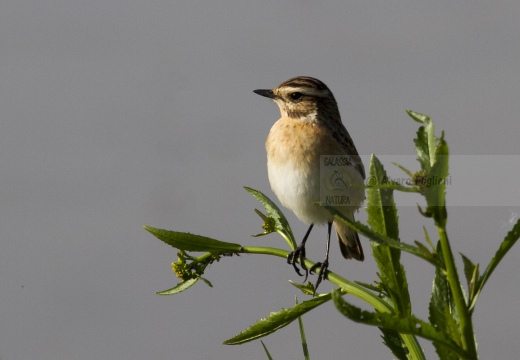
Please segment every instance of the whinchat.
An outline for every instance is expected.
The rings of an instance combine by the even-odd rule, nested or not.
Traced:
[[[300,76],[288,80],[271,90],[253,90],[257,94],[272,99],[280,109],[281,117],[271,128],[266,142],[268,177],[272,190],[284,206],[293,211],[300,220],[310,225],[300,245],[288,256],[288,263],[292,264],[298,274],[302,275],[295,264],[298,260],[307,277],[308,270],[304,263],[305,255],[305,244],[314,224],[328,224],[328,235],[326,256],[324,261],[313,266],[310,271],[320,268],[315,290],[326,275],[328,263],[331,229],[333,224],[337,235],[342,255],[347,259],[353,258],[360,261],[365,260],[358,234],[344,223],[336,220],[329,212],[318,204],[323,182],[320,173],[323,156],[344,156],[348,161],[342,163],[339,173],[348,173],[350,180],[345,190],[349,200],[349,205],[334,207],[349,219],[354,219],[354,212],[358,210],[365,198],[365,193],[362,186],[365,178],[365,170],[352,139],[342,123],[336,101],[332,93],[324,83],[315,78]]]

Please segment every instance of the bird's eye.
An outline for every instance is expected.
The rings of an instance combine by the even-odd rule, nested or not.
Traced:
[[[291,94],[290,95],[291,99],[294,100],[298,100],[302,98],[303,96],[303,94],[299,92],[295,92]]]

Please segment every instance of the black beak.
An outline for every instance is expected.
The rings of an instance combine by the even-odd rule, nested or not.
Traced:
[[[259,95],[269,98],[274,99],[276,97],[272,90],[257,89],[259,90],[254,90],[253,92]]]

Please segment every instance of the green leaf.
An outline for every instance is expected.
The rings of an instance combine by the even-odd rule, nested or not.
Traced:
[[[292,250],[296,249],[297,245],[293,234],[290,226],[287,220],[281,211],[274,202],[271,201],[266,195],[259,191],[248,187],[244,187],[244,189],[254,196],[259,202],[263,204],[266,210],[267,214],[269,218],[274,220],[274,225],[275,231],[279,233],[285,240],[289,245]],[[265,222],[265,217],[261,216]]]
[[[417,132],[417,138],[413,139],[416,147],[416,152],[418,157],[417,159],[421,165],[421,167],[424,171],[429,172],[431,168],[430,157],[429,149],[428,138],[425,127],[421,126]]]
[[[447,213],[445,203],[446,180],[448,175],[448,161],[449,153],[447,145],[442,136],[436,151],[436,160],[432,167],[430,172],[426,176],[427,185],[424,188],[424,192],[428,207],[427,208],[427,212],[433,216],[436,226],[444,228],[447,220]]]
[[[337,308],[343,315],[356,322],[374,326],[382,327],[386,329],[392,329],[402,334],[412,334],[437,342],[441,343],[465,358],[467,358],[466,353],[444,333],[435,329],[435,327],[419,319],[412,315],[410,315],[405,318],[400,318],[392,314],[386,313],[374,312],[365,311],[343,300],[341,292],[334,290],[332,292],[332,298]]]
[[[425,129],[428,140],[428,144],[430,163],[431,167],[437,160],[436,145],[434,129],[434,124],[427,115],[427,118]]]
[[[303,294],[313,296],[315,295],[315,288],[313,284],[309,281],[305,284],[296,283],[290,280],[289,279],[289,283],[300,290]]]
[[[460,347],[462,343],[456,306],[454,305],[452,293],[445,272],[437,267],[433,285],[429,308],[429,319],[431,324],[438,330],[445,333]],[[448,347],[441,343],[433,341],[433,344],[438,354],[440,359],[459,359]]]
[[[423,229],[426,242],[430,245],[431,249],[431,253],[436,254],[435,249],[435,248],[432,242],[425,226],[423,224]]]
[[[380,327],[381,333],[382,331],[383,337],[382,335],[383,342],[391,351],[398,360],[407,360],[407,350],[405,345],[402,341],[401,337],[400,337],[398,332],[392,329],[387,329]]]
[[[431,253],[430,249],[423,244],[418,241],[414,241],[415,245],[422,251],[424,255],[433,259],[434,257],[435,259],[435,254]]]
[[[264,230],[263,232],[255,235],[251,236],[256,237],[264,236],[276,231],[274,219],[268,217],[262,213],[262,212],[255,208],[254,210],[256,214],[260,216],[264,222],[262,226]]]
[[[263,342],[264,341],[261,341],[262,347],[263,345],[264,351],[265,351],[267,356],[269,360],[272,360],[272,358],[267,348]]]
[[[329,293],[304,302],[289,309],[283,309],[278,312],[272,312],[267,318],[263,318],[243,332],[230,339],[224,341],[224,345],[236,345],[245,343],[268,335],[289,324],[307,312],[328,301],[332,298]]]
[[[389,189],[376,189],[368,187],[367,192],[367,205],[366,209],[368,216],[368,224],[377,232],[388,236],[397,240],[399,235],[397,211],[393,197],[393,190]],[[384,167],[373,153],[370,160],[369,178],[371,179],[371,185],[380,185],[387,182],[388,177]],[[396,252],[397,260],[400,252]]]
[[[305,334],[303,323],[301,316],[299,317],[298,318],[298,322],[301,339],[302,344],[302,348],[305,360],[310,360],[309,352],[308,351],[308,347]],[[296,297],[295,301],[295,305],[298,305],[298,301]]]
[[[182,282],[170,289],[162,291],[155,293],[158,295],[165,295],[163,296],[173,295],[177,294],[186,290],[195,284],[199,279],[198,276],[197,278],[193,278]]]
[[[420,123],[426,123],[430,121],[430,120],[429,116],[424,114],[420,113],[407,109],[406,111],[409,116],[416,121]]]
[[[144,229],[148,231],[153,235],[162,241],[171,246],[181,250],[202,252],[221,253],[236,253],[241,252],[242,246],[238,244],[225,242],[202,236],[193,234],[173,231],[144,226]]]
[[[506,236],[500,246],[495,255],[482,275],[479,280],[475,291],[475,295],[469,307],[470,311],[472,311],[476,303],[476,301],[485,284],[495,269],[506,254],[512,247],[520,237],[520,218],[510,232]]]
[[[199,277],[200,281],[201,280],[210,287],[213,287],[212,283],[208,280],[202,277]]]
[[[464,264],[464,271],[468,286],[469,287],[470,282],[473,276],[474,271],[476,267],[474,263],[467,257],[464,254],[460,253],[461,256]]]
[[[388,293],[401,317],[411,314],[411,306],[407,283],[406,274],[403,267],[400,263],[400,250],[376,243],[371,243],[373,250],[373,255],[378,265],[380,272],[380,279]],[[393,196],[393,190],[389,189],[385,189],[367,188],[367,205],[368,223],[374,231],[378,233],[399,241],[398,215]],[[376,156],[372,155],[370,163],[369,177],[374,185],[384,184],[388,177],[383,165],[379,161]]]
[[[413,177],[413,172],[412,172],[403,166],[398,163],[394,162],[392,162],[392,164],[400,169],[405,173],[411,178]]]
[[[470,304],[474,297],[477,283],[479,278],[479,264],[474,264],[471,260],[461,253],[460,252],[464,265],[464,271],[467,282],[468,287],[469,299]]]
[[[430,257],[424,255],[420,249],[416,247],[399,241],[391,238],[385,235],[379,234],[363,224],[359,222],[351,220],[345,217],[334,208],[329,206],[322,206],[326,209],[332,214],[334,215],[335,219],[342,221],[349,225],[352,229],[356,230],[359,234],[364,236],[371,240],[381,244],[385,245],[410,253],[419,257],[434,265],[435,266],[439,266],[437,260]]]
[[[419,150],[417,150],[417,142],[416,144],[416,148],[418,155],[419,160],[422,166],[424,164],[423,170],[428,170],[433,165],[436,160],[435,149],[436,147],[434,129],[434,125],[429,116],[424,114],[418,113],[410,110],[406,110],[409,116],[416,121],[425,125],[418,130],[424,134],[418,135],[418,141],[420,142],[421,154],[419,154]],[[425,163],[423,164],[423,159],[429,159],[429,165]],[[428,145],[425,147],[424,145]]]

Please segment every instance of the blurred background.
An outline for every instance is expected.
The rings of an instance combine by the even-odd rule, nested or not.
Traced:
[[[373,153],[381,156],[390,176],[403,175],[390,162],[411,159],[403,164],[415,170],[413,138],[418,127],[404,112],[408,108],[431,115],[439,133],[444,129],[451,153],[476,165],[449,168],[454,188],[448,187],[448,230],[454,252],[462,252],[484,268],[520,214],[518,144],[520,104],[520,3],[513,1],[287,1],[111,1],[5,1],[0,4],[0,289],[0,359],[266,359],[259,340],[240,346],[225,346],[221,343],[270,313],[306,299],[287,280],[302,281],[281,258],[246,255],[215,261],[205,274],[215,287],[198,283],[180,296],[162,297],[154,294],[178,283],[170,269],[177,252],[142,230],[142,225],[185,231],[247,245],[286,247],[276,234],[255,239],[249,235],[261,232],[261,220],[252,210],[262,206],[241,188],[245,184],[273,197],[267,178],[264,144],[268,131],[280,114],[275,104],[252,93],[252,89],[271,88],[296,75],[319,77],[334,92],[345,124],[365,160]],[[509,359],[518,357],[520,313],[512,308],[520,294],[516,273],[520,252],[515,246],[496,270],[477,304],[474,318],[481,359]],[[360,325],[341,317],[331,303],[303,316],[311,359],[390,359],[390,352],[381,342],[379,329]],[[403,253],[415,315],[425,319],[434,268]],[[354,281],[373,282],[377,271],[367,239],[363,239],[366,262],[343,261],[334,239],[330,269]],[[437,239],[431,223],[416,212],[416,200],[398,196],[402,241],[423,240],[423,223]],[[303,358],[296,322],[263,340],[275,359]],[[326,229],[314,228],[306,250],[310,260],[321,261],[325,250]],[[298,240],[308,227],[285,211]],[[437,357],[432,347],[421,340],[429,359]],[[326,281],[320,291],[333,289]],[[367,220],[363,208],[357,218]]]

